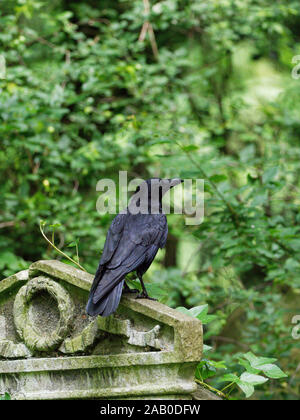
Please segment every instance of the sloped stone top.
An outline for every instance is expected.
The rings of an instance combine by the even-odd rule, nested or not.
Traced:
[[[96,380],[97,376],[96,370],[104,370],[110,379],[101,378],[103,390],[93,387],[84,391],[72,393],[72,397],[77,396],[93,397],[103,395],[129,395],[128,385],[116,386],[124,381],[117,377],[122,373],[112,373],[115,368],[122,369],[137,368],[142,372],[147,372],[146,377],[136,376],[132,383],[143,382],[135,387],[137,392],[167,393],[192,393],[196,386],[193,379],[193,372],[202,355],[202,325],[200,321],[156,301],[145,299],[135,299],[135,294],[123,294],[119,307],[116,313],[108,317],[88,317],[84,311],[88,295],[94,276],[57,260],[46,260],[33,263],[28,270],[24,270],[0,282],[0,394],[1,392],[1,373],[14,375],[38,372],[55,372],[62,377],[69,371],[78,371],[77,377],[86,378],[86,371]],[[28,386],[25,398],[45,397],[50,398],[67,398],[69,390],[61,389],[60,393],[42,391],[43,385],[34,391]],[[168,385],[159,384],[159,379],[151,385],[143,385],[156,379],[153,375],[163,375]],[[90,383],[85,384],[85,379],[80,379],[76,386],[86,389]],[[24,398],[18,390],[14,390],[16,398]],[[56,387],[60,387],[64,380],[58,380]],[[36,387],[36,381],[29,386]],[[131,372],[126,370],[125,376]]]

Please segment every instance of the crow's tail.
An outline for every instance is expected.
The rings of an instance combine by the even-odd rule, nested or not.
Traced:
[[[123,285],[124,283],[124,279],[120,280],[109,292],[102,297],[95,303],[93,301],[94,296],[97,289],[101,286],[101,282],[98,276],[98,272],[97,271],[94,281],[93,285],[91,289],[88,301],[86,308],[86,312],[92,316],[100,315],[104,317],[108,316],[115,312],[119,304],[121,298]]]

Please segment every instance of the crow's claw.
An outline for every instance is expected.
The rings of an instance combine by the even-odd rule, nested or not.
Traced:
[[[140,299],[143,298],[155,301],[157,301],[157,299],[153,298],[152,298],[147,294],[143,292],[139,293],[136,297],[136,299]]]

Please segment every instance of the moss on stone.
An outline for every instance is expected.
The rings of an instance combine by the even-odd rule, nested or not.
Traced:
[[[19,273],[1,282],[0,289],[0,312],[11,338],[1,337],[0,354],[6,360],[0,360],[0,393],[5,391],[5,387],[9,387],[13,398],[19,399],[86,398],[146,398],[150,396],[161,398],[169,396],[190,398],[192,393],[196,388],[194,381],[194,371],[202,353],[202,326],[200,321],[179,312],[160,303],[144,299],[136,300],[134,296],[123,295],[117,313],[107,318],[98,317],[91,319],[85,315],[85,303],[94,276],[58,261],[38,261],[30,266],[28,271]],[[60,315],[43,318],[43,299],[36,297],[38,293],[47,291],[51,295]],[[12,334],[14,322],[22,342],[13,341],[18,337]],[[45,352],[45,357],[37,357],[39,353],[32,354],[29,348]],[[73,313],[71,300],[76,303],[76,309]],[[9,355],[16,355],[17,360],[8,359]],[[51,306],[44,304],[47,311],[51,311]],[[12,312],[12,304],[14,295],[14,318]],[[54,357],[56,351],[61,357]],[[70,328],[72,319],[74,326]],[[108,354],[110,348],[114,349]]]

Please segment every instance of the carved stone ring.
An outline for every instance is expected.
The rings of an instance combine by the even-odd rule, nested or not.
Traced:
[[[70,330],[72,322],[74,310],[74,306],[71,298],[68,292],[56,282],[44,276],[39,276],[29,281],[25,286],[21,287],[15,298],[13,312],[16,329],[19,335],[30,349],[40,351],[47,351],[53,349],[58,348]],[[34,296],[42,291],[46,291],[57,301],[57,305],[60,315],[59,321],[56,328],[52,331],[47,333],[39,331],[30,318],[29,313],[30,304]]]

